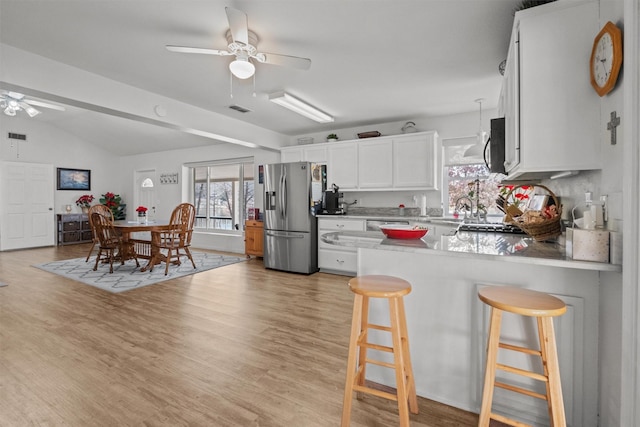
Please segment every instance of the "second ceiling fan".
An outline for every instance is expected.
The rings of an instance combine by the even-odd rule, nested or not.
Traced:
[[[248,19],[245,13],[236,9],[225,7],[230,29],[226,34],[228,43],[227,50],[223,50],[193,47],[170,45],[165,46],[171,52],[206,54],[224,56],[235,55],[236,59],[230,63],[229,67],[232,74],[240,79],[247,79],[255,74],[255,66],[251,60],[261,63],[270,64],[306,70],[310,68],[311,60],[307,58],[262,52],[258,52],[257,48],[258,36],[248,29]]]

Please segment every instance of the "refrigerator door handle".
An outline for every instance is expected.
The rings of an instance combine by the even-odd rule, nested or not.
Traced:
[[[284,198],[283,194],[284,184],[284,175],[280,176],[278,199],[279,198],[278,202],[280,206],[279,207],[280,215],[281,219],[284,219],[284,211],[283,213],[284,207]]]
[[[282,194],[283,201],[282,205],[283,219],[286,219],[287,215],[287,179],[286,175],[287,174],[283,175]]]
[[[268,232],[265,232],[266,236],[282,238],[293,239],[303,239],[305,235],[301,234],[280,234]]]

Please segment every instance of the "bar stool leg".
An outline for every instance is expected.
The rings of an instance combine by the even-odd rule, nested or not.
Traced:
[[[494,389],[498,349],[499,349],[500,333],[501,327],[502,311],[493,307],[492,306],[491,311],[490,326],[487,347],[487,356],[485,372],[485,378],[483,392],[481,409],[478,426],[481,427],[489,427]]]
[[[544,374],[548,374],[547,397],[548,401],[549,413],[552,427],[565,427],[566,423],[564,406],[562,392],[558,358],[557,357],[557,348],[552,317],[538,318],[541,349],[542,353],[543,365],[546,365]]]
[[[358,338],[361,330],[361,323],[363,312],[363,296],[356,294],[354,300],[354,305],[352,319],[349,348],[346,379],[341,426],[346,427],[350,426],[350,417],[352,402],[353,389],[356,373],[356,350]]]
[[[409,346],[409,342],[404,305],[404,300],[399,297],[398,302],[400,320],[401,334],[405,364],[407,383],[407,390],[409,402],[409,408],[412,413],[417,414],[419,413],[417,399],[415,383],[412,367]]]
[[[389,303],[391,322],[391,331],[393,344],[393,348],[395,371],[397,394],[397,402],[399,411],[400,427],[409,427],[409,414],[408,407],[407,384],[405,373],[405,361],[404,346],[402,342],[400,320],[399,315],[398,298],[389,298]]]
[[[358,337],[359,337],[358,345],[360,345],[359,351],[358,362],[357,377],[356,379],[359,386],[365,386],[366,370],[367,346],[361,344],[368,343],[368,336],[369,322],[368,318],[369,314],[369,297],[365,296],[362,296],[361,320],[359,333]],[[356,392],[356,398],[359,400],[363,399],[364,393],[360,392]]]

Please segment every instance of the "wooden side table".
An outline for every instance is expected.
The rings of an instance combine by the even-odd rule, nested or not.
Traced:
[[[264,240],[263,221],[255,220],[245,220],[245,252],[248,259],[252,255],[258,257],[263,257]]]

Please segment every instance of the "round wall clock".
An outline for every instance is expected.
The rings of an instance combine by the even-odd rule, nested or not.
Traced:
[[[598,34],[594,40],[591,56],[590,67],[591,83],[598,95],[603,96],[611,91],[615,86],[622,63],[622,35],[620,30],[616,25],[611,22],[607,23]]]

